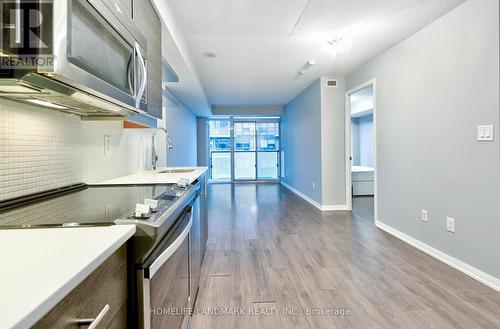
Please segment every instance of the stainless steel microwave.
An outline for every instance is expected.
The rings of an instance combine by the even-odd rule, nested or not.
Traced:
[[[48,0],[28,1],[13,0],[2,6],[2,59],[0,63],[0,97],[8,98],[79,115],[83,117],[123,117],[147,111],[147,40],[134,25],[132,19],[127,23],[117,14],[122,12],[117,1],[91,0]]]

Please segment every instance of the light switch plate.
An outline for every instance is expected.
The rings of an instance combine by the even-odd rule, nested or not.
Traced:
[[[493,142],[494,140],[494,126],[492,125],[480,125],[482,126],[478,126],[478,133],[477,140],[480,142]]]
[[[451,218],[452,217],[447,217],[446,227],[447,231],[454,233],[455,231],[455,219]]]
[[[105,135],[104,138],[104,155],[111,155],[111,136],[107,135]]]

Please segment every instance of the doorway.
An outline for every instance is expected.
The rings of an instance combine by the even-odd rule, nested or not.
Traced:
[[[377,152],[376,133],[376,80],[370,80],[350,90],[346,94],[346,120],[345,125],[346,137],[346,190],[348,210],[352,210],[353,206],[353,198],[367,198],[365,199],[373,198],[375,220],[377,217],[377,170],[376,156]]]
[[[279,118],[252,118],[233,117],[229,118],[209,120],[210,174],[211,182],[275,182],[279,181],[280,165],[280,125]]]

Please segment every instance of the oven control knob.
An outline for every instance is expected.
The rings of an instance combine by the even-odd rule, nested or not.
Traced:
[[[135,209],[135,217],[140,218],[149,218],[151,215],[151,210],[150,206],[143,204],[137,203]]]
[[[185,178],[180,178],[182,179],[179,179],[176,185],[179,188],[183,189],[187,188],[187,187],[189,184],[189,180]]]
[[[152,212],[157,212],[158,208],[158,200],[150,199],[145,199],[144,202],[144,204],[150,207]]]

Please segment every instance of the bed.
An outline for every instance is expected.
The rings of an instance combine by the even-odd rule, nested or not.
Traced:
[[[370,196],[374,195],[374,168],[370,167],[358,166],[352,166],[352,192],[353,196]]]

